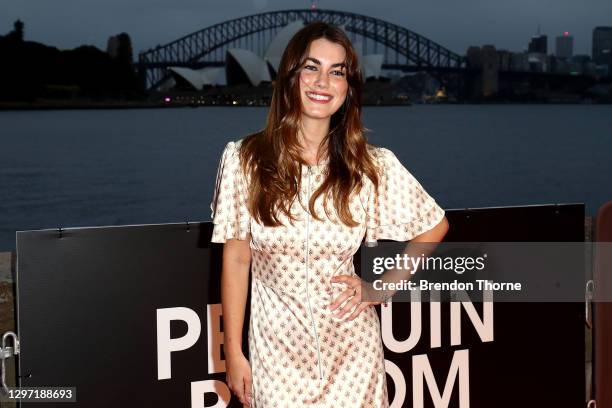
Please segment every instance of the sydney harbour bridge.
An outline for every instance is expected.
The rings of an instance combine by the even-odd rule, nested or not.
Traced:
[[[302,21],[307,24],[313,21],[322,21],[342,27],[348,34],[353,44],[360,43],[363,48],[363,53],[383,54],[382,70],[400,70],[405,72],[426,71],[444,83],[448,83],[450,78],[458,78],[466,68],[465,58],[429,39],[404,27],[382,20],[363,15],[348,12],[318,9],[300,9],[268,12],[237,18],[216,24],[141,53],[139,57],[139,69],[141,77],[149,90],[155,89],[170,76],[169,67],[183,67],[195,69],[207,67],[221,67],[225,65],[226,52],[233,48],[247,49],[261,56],[279,30],[295,21]]]

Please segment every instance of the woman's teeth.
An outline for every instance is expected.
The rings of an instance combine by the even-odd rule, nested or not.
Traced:
[[[331,96],[327,96],[314,93],[307,92],[306,95],[313,99],[319,100],[323,100],[327,101],[331,99]]]

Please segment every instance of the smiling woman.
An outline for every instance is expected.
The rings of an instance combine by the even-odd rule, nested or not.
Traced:
[[[338,110],[345,100],[348,87],[346,79],[344,60],[346,53],[343,47],[324,38],[313,41],[310,45],[305,64],[300,73],[300,92],[302,100],[302,120],[317,119],[329,117]]]
[[[261,131],[226,145],[219,164],[215,193],[211,205],[214,227],[211,242],[225,243],[221,282],[225,353],[228,385],[244,405],[259,408],[299,407],[304,408],[385,408],[389,406],[379,318],[374,306],[381,302],[362,301],[362,283],[354,268],[353,257],[364,240],[371,246],[378,238],[405,241],[413,239],[441,240],[447,229],[444,212],[404,167],[390,150],[373,146],[367,142],[361,120],[361,94],[362,78],[356,54],[345,33],[339,28],[317,21],[306,26],[291,39],[281,59],[266,127]],[[249,332],[249,360],[243,355],[241,342],[250,271],[252,275]]]

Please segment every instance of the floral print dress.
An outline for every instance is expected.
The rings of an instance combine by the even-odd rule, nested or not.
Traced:
[[[312,193],[323,182],[327,161],[311,166],[302,165],[301,191],[291,210],[300,220],[292,225],[284,214],[280,216],[284,225],[279,227],[265,227],[254,221],[247,210],[248,176],[241,172],[238,153],[241,140],[227,142],[219,163],[211,209],[214,226],[211,242],[222,243],[229,239],[249,240],[251,251],[251,295],[248,346],[253,379],[253,407],[258,408],[337,408],[381,408],[389,406],[384,358],[379,319],[374,307],[368,307],[350,322],[337,318],[327,307],[346,288],[346,284],[330,283],[334,275],[356,275],[352,257],[362,244],[376,247],[378,238],[405,242],[432,228],[442,220],[445,212],[400,162],[389,149],[370,146],[378,164],[383,170],[378,193],[367,177],[363,190],[350,201],[351,214],[360,224],[351,228],[340,222],[329,202],[329,219],[323,209],[323,195],[318,197],[314,210],[323,221],[316,220],[308,213],[307,204]]]

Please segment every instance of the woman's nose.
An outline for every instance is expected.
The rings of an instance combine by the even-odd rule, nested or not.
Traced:
[[[319,87],[324,88],[328,86],[328,79],[326,75],[326,74],[321,71],[319,71],[315,81],[315,85]]]

